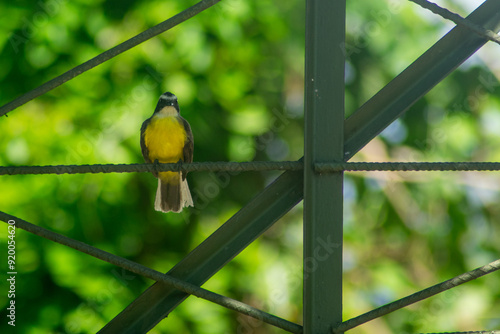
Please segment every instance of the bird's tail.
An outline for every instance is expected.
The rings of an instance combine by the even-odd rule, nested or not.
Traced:
[[[184,207],[193,206],[193,202],[187,181],[187,179],[182,180],[181,173],[173,172],[165,172],[163,173],[159,173],[158,184],[155,203],[155,210],[165,212],[173,211],[174,212],[180,212]]]

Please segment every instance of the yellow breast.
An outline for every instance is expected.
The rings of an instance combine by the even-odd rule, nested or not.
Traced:
[[[178,160],[183,158],[183,150],[186,139],[186,133],[184,128],[177,116],[177,112],[174,114],[170,112],[161,112],[152,117],[151,121],[145,131],[145,144],[149,151],[149,158],[153,161],[157,160],[162,163],[178,162]]]

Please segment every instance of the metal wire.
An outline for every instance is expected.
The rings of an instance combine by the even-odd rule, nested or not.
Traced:
[[[456,24],[466,27],[472,31],[485,38],[498,44],[500,44],[500,36],[494,32],[473,23],[459,15],[448,10],[448,9],[441,7],[434,3],[430,2],[426,0],[408,0],[415,3],[426,9],[427,9],[440,16],[446,19],[450,20]]]
[[[7,222],[14,220],[16,228],[20,228],[29,232],[50,240],[72,248],[76,250],[125,269],[136,274],[170,285],[181,291],[212,302],[227,308],[241,313],[283,329],[292,333],[302,333],[302,326],[260,310],[236,300],[210,291],[197,286],[162,273],[132,261],[107,252],[92,246],[38,226],[32,224],[19,218],[0,211],[0,220]]]
[[[79,65],[32,90],[28,92],[8,103],[0,107],[0,116],[4,115],[18,107],[42,95],[68,81],[100,64],[164,32],[194,16],[222,0],[203,0],[198,3],[163,22],[153,27],[148,29],[124,42]]]
[[[412,304],[468,282],[485,275],[491,273],[500,269],[500,259],[476,269],[465,273],[443,282],[430,287],[398,300],[375,309],[359,316],[343,322],[336,327],[332,329],[332,333],[341,333],[361,325],[365,323]]]
[[[208,162],[141,164],[105,164],[83,165],[57,165],[35,166],[0,166],[0,175],[57,174],[112,173],[122,173],[164,171],[175,171],[198,172],[204,171],[217,172],[269,171],[276,170],[289,170],[298,171],[304,168],[302,160],[297,161],[265,161],[243,162]],[[364,171],[398,171],[402,172],[411,171],[500,171],[500,162],[353,162],[351,163],[314,163],[314,170],[318,173],[327,173],[343,171],[359,172]]]
[[[486,331],[476,331],[458,332],[449,332],[431,333],[424,333],[427,334],[500,334],[500,330],[496,330],[488,331],[484,330]]]
[[[338,172],[343,170],[346,171],[398,171],[402,172],[411,171],[500,171],[500,162],[354,162],[352,163],[315,163],[315,171],[319,173]]]
[[[249,171],[293,170],[299,170],[303,169],[303,163],[299,161],[267,162],[265,161],[258,161],[254,162],[203,162],[183,163],[133,164],[106,164],[84,165],[26,166],[16,166],[8,167],[4,166],[0,167],[0,175],[37,174],[69,174],[92,173],[121,173],[163,171],[184,171],[188,172],[205,171],[209,171],[213,172],[218,171],[236,172]]]

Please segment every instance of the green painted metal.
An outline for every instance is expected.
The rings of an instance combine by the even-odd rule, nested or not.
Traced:
[[[350,117],[346,120],[345,131],[346,140],[345,151],[345,161],[349,160],[352,156],[389,125],[424,95],[485,44],[487,40],[466,27],[457,26],[426,52],[368,101]],[[490,30],[497,32],[500,28],[500,0],[487,0],[466,18],[474,23],[479,24]]]
[[[342,162],[344,143],[344,85],[345,57],[341,47],[345,41],[345,0],[306,0],[306,7],[305,97],[305,145],[304,168],[304,251],[303,266],[304,283],[303,306],[303,329],[305,334],[314,334],[329,333],[333,325],[342,321],[342,250],[343,228],[343,172],[325,173],[315,173],[314,162]]]
[[[167,274],[192,284],[201,285],[233,258],[301,200],[303,184],[302,179],[302,171],[290,171],[285,173],[258,195],[173,268]],[[156,282],[125,309],[100,330],[99,333],[145,333],[150,330],[188,296],[188,295],[162,283]]]
[[[415,62],[405,71],[407,75],[420,72],[421,77],[434,77],[420,82],[418,93],[412,90],[417,86],[408,78],[402,80],[400,76],[389,83],[390,89],[384,88],[364,105],[345,122],[344,139],[344,160],[347,161],[365,145],[449,73],[453,69],[463,62],[486,42],[474,33],[463,28],[456,28],[432,47],[437,51],[426,57],[426,63]],[[169,272],[176,277],[194,284],[201,284],[207,280],[218,270],[267,229],[303,198],[303,173],[294,171],[286,171],[276,181],[265,189],[253,200]],[[159,283],[155,283],[106,326],[100,333],[144,333],[150,329],[185,299],[187,295],[172,290]],[[475,20],[482,19],[481,24],[494,31],[498,31],[500,23],[500,0],[487,0],[469,17]],[[452,37],[454,43],[450,43],[448,35],[453,33],[457,29],[461,30],[459,36]],[[451,70],[443,70],[435,66],[437,62]],[[257,214],[252,210],[263,210],[262,214]],[[324,47],[336,47],[326,43]],[[405,98],[399,98],[397,94],[403,94]]]

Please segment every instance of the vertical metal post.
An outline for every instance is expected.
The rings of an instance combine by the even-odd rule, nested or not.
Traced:
[[[345,59],[342,48],[345,38],[345,0],[306,0],[305,96],[305,159],[304,182],[304,287],[303,302],[304,334],[331,333],[332,325],[342,321],[342,261],[343,207],[343,173],[318,174],[314,170],[314,162],[343,162],[344,94],[344,77]]]

